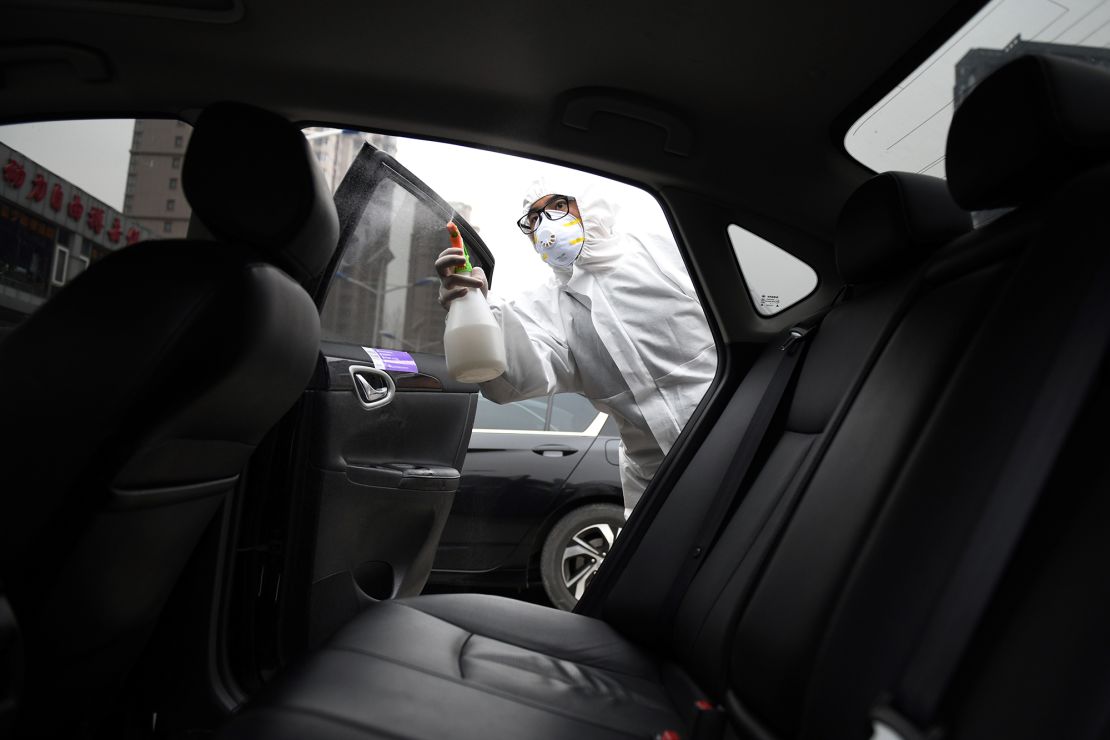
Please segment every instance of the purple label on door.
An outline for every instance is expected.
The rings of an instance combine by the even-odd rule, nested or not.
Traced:
[[[368,354],[375,368],[398,372],[418,372],[417,365],[410,354],[402,351],[386,349],[379,349],[363,347],[364,351]]]

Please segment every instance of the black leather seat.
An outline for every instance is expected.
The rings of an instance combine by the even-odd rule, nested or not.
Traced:
[[[679,667],[651,655],[599,620],[495,596],[461,594],[426,596],[381,603],[365,611],[251,705],[222,735],[235,738],[376,737],[436,738],[525,737],[538,739],[651,737],[666,730],[681,730],[685,723],[676,707],[699,698]]]
[[[300,132],[281,118],[260,110],[230,103],[212,106],[199,117],[184,161],[183,187],[196,215],[214,236],[212,241],[181,240],[139,243],[95,264],[5,339],[0,362],[0,385],[4,390],[6,483],[0,509],[0,575],[21,628],[25,648],[21,721],[24,734],[75,737],[95,726],[97,718],[109,710],[188,558],[265,432],[290,408],[308,382],[318,356],[319,320],[315,304],[299,283],[319,274],[336,247],[339,226],[331,196]]]
[[[750,608],[734,639],[747,642],[768,628],[771,607],[790,573],[807,572],[802,593],[826,590],[829,604],[820,631],[809,638],[813,658],[804,671],[784,659],[774,674],[765,676],[760,696],[746,695],[747,708],[806,739],[852,737],[871,706],[892,688],[921,642],[924,627],[970,543],[990,492],[1024,461],[1015,457],[1019,435],[1035,417],[1036,398],[1063,394],[1050,375],[1066,336],[1083,315],[1093,278],[1109,269],[1110,224],[1105,210],[1110,185],[1110,72],[1063,58],[1029,56],[1011,63],[981,84],[955,113],[948,139],[948,185],[959,205],[969,210],[1012,208],[1016,210],[953,244],[932,269],[933,280],[1000,274],[964,336],[952,374],[932,394],[926,423],[902,466],[890,473],[881,496],[848,506],[856,531],[849,550],[835,558],[836,584],[823,586],[827,537],[803,541],[824,529],[818,520],[844,508],[845,501],[815,501],[790,544],[785,539],[764,579],[766,601],[758,616]],[[1104,627],[1110,620],[1110,584],[1105,576],[1110,518],[1104,430],[1110,390],[1106,355],[1086,358],[1102,365],[1101,373],[1040,494],[1040,501],[942,704],[947,738],[1104,738],[1109,730],[1110,650]],[[745,692],[768,662],[749,664]],[[779,639],[798,639],[798,631],[785,630]]]

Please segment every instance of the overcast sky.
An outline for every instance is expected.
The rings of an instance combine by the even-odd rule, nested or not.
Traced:
[[[0,126],[0,141],[12,147],[118,210],[122,210],[134,120],[86,120],[81,121],[51,122]]]

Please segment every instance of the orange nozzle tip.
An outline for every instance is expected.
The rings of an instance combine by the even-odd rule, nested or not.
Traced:
[[[457,248],[462,249],[463,245],[460,233],[457,226],[452,222],[448,222],[447,229],[452,248]]]

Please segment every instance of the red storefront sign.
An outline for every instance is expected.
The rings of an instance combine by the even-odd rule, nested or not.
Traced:
[[[19,154],[3,146],[4,154],[0,161],[4,163],[0,170],[0,178],[6,186],[20,192],[25,184],[30,185],[23,200],[42,205],[34,210],[45,216],[47,207],[56,214],[64,211],[68,219],[88,227],[88,231],[97,236],[104,235],[110,243],[118,245],[122,240],[128,245],[141,241],[142,231],[136,226],[125,227],[120,216],[111,209],[96,204],[95,200],[87,204],[83,202],[81,193],[71,189],[68,202],[65,182],[46,170],[42,170],[31,160],[22,161],[7,153]],[[54,229],[42,223],[40,231],[54,233]],[[28,179],[28,167],[36,174]],[[20,221],[20,226],[31,226]],[[6,193],[7,198],[17,197]],[[13,216],[17,220],[23,217]],[[5,209],[5,217],[9,209]]]
[[[31,185],[27,198],[29,200],[40,202],[45,198],[47,189],[47,181],[43,174],[37,173],[33,179]]]
[[[12,158],[9,158],[2,171],[2,178],[9,186],[19,189],[23,184],[26,177],[26,173],[23,165]]]
[[[90,209],[87,221],[87,224],[94,234],[99,234],[103,230],[105,219],[105,213],[103,208],[94,207]]]
[[[67,211],[70,218],[79,221],[84,211],[84,207],[80,195],[75,193],[69,203]]]

